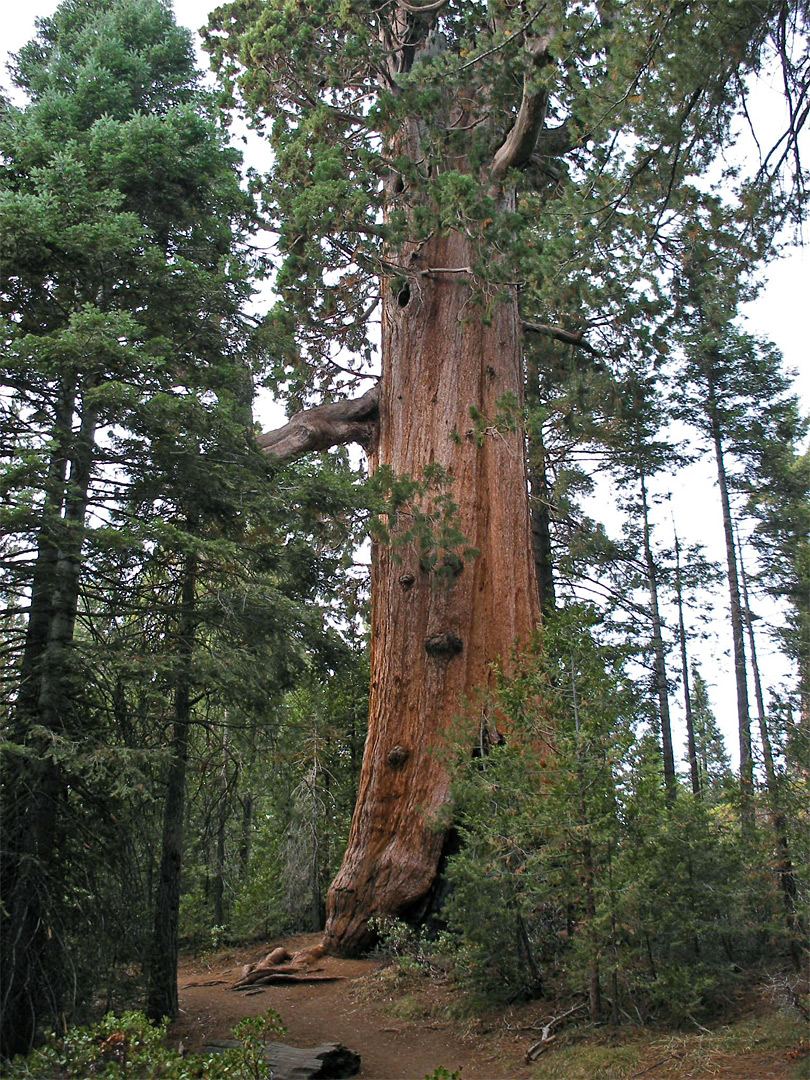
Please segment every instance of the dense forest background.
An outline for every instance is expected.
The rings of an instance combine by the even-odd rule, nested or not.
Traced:
[[[0,232],[2,520],[2,1053],[25,1050],[47,1026],[141,1000],[154,1018],[175,1013],[177,949],[324,927],[326,892],[340,866],[355,806],[368,716],[369,532],[378,544],[415,544],[440,590],[475,556],[458,530],[446,476],[367,475],[365,458],[344,446],[297,456],[261,452],[253,412],[256,392],[270,392],[292,414],[376,383],[379,297],[364,282],[367,253],[346,243],[362,216],[364,243],[382,243],[380,202],[361,209],[339,164],[343,139],[367,170],[351,182],[381,192],[372,145],[352,135],[347,102],[334,90],[339,118],[296,104],[315,157],[303,155],[280,114],[267,116],[276,90],[267,56],[250,69],[250,24],[230,57],[215,17],[207,42],[222,77],[215,89],[200,80],[190,37],[160,0],[65,0],[11,63],[20,106],[0,97]],[[807,198],[799,145],[810,90],[803,4],[773,4],[740,45],[739,67],[675,113],[630,85],[620,103],[588,84],[598,65],[625,70],[614,5],[572,5],[565,41],[583,40],[600,23],[590,58],[566,70],[573,120],[592,134],[529,180],[511,217],[488,215],[460,173],[445,184],[436,212],[492,233],[520,276],[526,401],[504,400],[497,417],[471,412],[466,438],[482,443],[525,427],[533,550],[543,622],[539,639],[476,699],[459,702],[443,751],[453,797],[439,908],[421,914],[422,934],[440,935],[462,984],[494,999],[536,994],[561,985],[587,993],[591,1019],[673,1020],[716,1013],[737,974],[756,965],[798,972],[807,957],[810,736],[810,456],[807,421],[785,360],[773,343],[746,331],[739,315],[782,245],[799,231]],[[668,501],[680,473],[698,458],[711,461],[724,557],[712,562]],[[788,102],[786,129],[762,135],[757,159],[722,163],[758,75],[778,70]],[[654,17],[661,53],[661,92],[704,61],[689,51],[704,29],[665,3]],[[702,637],[722,602],[727,665],[734,678],[734,747],[717,721]],[[234,108],[244,109],[275,148],[276,164],[266,174],[244,169],[227,128]],[[767,644],[784,658],[778,676],[758,661]],[[505,718],[506,743],[489,743],[489,716]],[[419,91],[427,108],[445,53]],[[302,12],[294,49],[310,55]]]

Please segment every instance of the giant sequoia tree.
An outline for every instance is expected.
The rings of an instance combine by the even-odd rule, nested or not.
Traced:
[[[279,352],[278,374],[299,404],[326,401],[263,439],[266,451],[284,457],[355,440],[394,485],[407,475],[421,490],[388,521],[388,537],[374,549],[370,727],[355,818],[343,866],[329,894],[327,941],[333,949],[349,951],[367,942],[372,915],[416,912],[428,897],[442,853],[443,837],[430,823],[447,799],[447,777],[434,747],[468,695],[491,680],[491,663],[530,635],[538,617],[524,465],[522,319],[530,318],[549,335],[573,341],[583,327],[564,325],[567,298],[559,287],[557,310],[548,308],[546,280],[565,278],[565,266],[598,231],[604,248],[624,213],[627,194],[642,186],[651,218],[663,211],[681,178],[706,166],[728,128],[741,74],[757,65],[773,23],[784,42],[795,11],[783,2],[598,2],[477,0],[359,0],[354,3],[236,0],[213,13],[207,45],[257,124],[267,129],[275,160],[263,191],[283,262],[277,281],[281,299],[271,322]],[[349,401],[337,401],[372,354],[372,314],[382,311],[379,385]],[[450,508],[455,544],[429,536]],[[493,717],[483,716],[483,739],[494,739]],[[594,275],[611,276],[605,256]],[[627,227],[637,230],[644,222],[629,215]]]

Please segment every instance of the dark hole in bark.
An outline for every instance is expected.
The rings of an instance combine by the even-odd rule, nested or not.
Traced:
[[[459,637],[450,632],[440,632],[426,639],[425,647],[428,654],[435,657],[449,657],[459,654],[463,649],[463,642]]]
[[[472,753],[473,759],[479,759],[483,762],[494,748],[506,745],[506,740],[504,736],[488,723],[485,719],[481,725],[478,744],[473,748]]]
[[[445,837],[442,853],[434,881],[428,892],[400,913],[401,918],[410,925],[424,928],[427,938],[434,938],[436,934],[448,926],[443,915],[443,907],[454,890],[447,877],[447,861],[462,850],[461,839],[457,830],[451,826]]]
[[[400,769],[408,760],[410,753],[407,749],[399,745],[395,745],[388,753],[387,758],[388,765],[395,770]]]
[[[399,581],[401,587],[404,592],[408,592],[412,587],[415,581],[415,575],[408,573],[406,573],[400,576]]]
[[[406,282],[399,291],[397,295],[397,300],[398,304],[401,308],[405,308],[408,304],[410,300],[410,285]]]

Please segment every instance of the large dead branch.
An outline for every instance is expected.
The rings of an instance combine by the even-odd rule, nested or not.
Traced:
[[[527,1064],[535,1060],[556,1041],[557,1036],[552,1034],[554,1028],[560,1025],[564,1020],[586,1010],[586,1002],[576,1004],[571,1008],[557,1017],[553,1017],[542,1027],[541,1039],[530,1047],[524,1059]]]
[[[550,337],[561,342],[581,349],[593,356],[601,358],[602,354],[587,342],[584,338],[584,331],[572,331],[552,325],[529,322],[524,321],[522,325],[526,332]]]
[[[550,34],[533,40],[528,48],[532,63],[525,75],[522,99],[513,125],[494,156],[490,174],[494,181],[499,182],[504,180],[508,171],[513,168],[520,169],[530,161],[547,114],[548,102],[548,93],[545,89],[539,90],[532,89],[536,70],[551,61],[549,50],[552,38]]]
[[[369,451],[376,439],[378,424],[378,406],[379,392],[376,386],[359,398],[318,406],[298,413],[283,427],[261,434],[258,438],[258,444],[265,454],[283,460],[293,460],[313,451],[328,449],[334,446],[356,443]]]

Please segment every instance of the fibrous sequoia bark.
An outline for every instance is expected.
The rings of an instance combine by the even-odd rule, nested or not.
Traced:
[[[366,940],[371,916],[401,912],[422,902],[435,874],[443,838],[427,824],[447,800],[447,776],[434,750],[468,693],[491,679],[490,664],[533,630],[537,612],[520,413],[522,378],[517,300],[507,281],[522,281],[525,314],[544,318],[574,302],[585,310],[612,276],[609,236],[618,227],[621,251],[648,214],[667,208],[688,169],[684,147],[711,156],[719,128],[729,121],[733,86],[757,67],[774,10],[740,2],[688,5],[677,20],[657,3],[614,5],[551,4],[392,0],[383,4],[291,5],[282,0],[228,0],[214,12],[205,40],[215,62],[272,141],[275,163],[262,189],[284,259],[277,283],[293,334],[285,362],[310,385],[325,386],[322,359],[341,349],[371,353],[365,325],[382,296],[382,376],[372,410],[356,415],[369,402],[324,407],[264,441],[267,452],[283,456],[329,446],[330,433],[370,447],[372,463],[418,479],[426,466],[438,464],[453,481],[461,531],[479,551],[449,590],[435,589],[411,550],[401,567],[382,545],[374,551],[370,729],[348,852],[329,896],[327,940],[335,951],[352,951]],[[543,321],[526,328],[591,352],[580,334]],[[477,420],[498,414],[498,400],[509,393],[518,404],[516,429]],[[594,244],[593,288],[575,285],[580,257]],[[559,195],[558,209],[535,234],[533,224]],[[635,187],[643,194],[629,214],[622,205]],[[568,228],[574,245],[556,243]],[[546,540],[538,527],[539,558]]]
[[[395,207],[401,221],[380,265],[382,305],[381,378],[378,387],[356,401],[308,411],[280,432],[261,437],[265,451],[283,458],[326,447],[331,442],[358,441],[369,450],[371,470],[387,465],[395,475],[420,480],[426,467],[438,467],[450,483],[460,532],[478,555],[452,567],[440,583],[412,545],[396,545],[398,524],[393,530],[393,544],[375,543],[372,564],[371,682],[369,729],[347,852],[327,899],[326,945],[335,953],[352,953],[371,942],[375,917],[418,914],[436,878],[444,843],[443,815],[449,799],[449,776],[441,755],[442,739],[477,692],[491,686],[495,661],[508,662],[517,641],[527,643],[540,617],[530,524],[522,411],[524,386],[522,335],[516,288],[503,282],[493,265],[481,270],[483,250],[492,265],[502,258],[458,213],[426,234],[419,218],[436,212],[424,170],[472,178],[498,212],[515,210],[512,170],[527,167],[546,138],[548,156],[565,152],[560,130],[547,128],[548,92],[537,74],[550,60],[552,34],[528,33],[529,23],[512,40],[525,57],[523,86],[516,96],[511,125],[494,131],[491,114],[473,89],[458,97],[448,94],[436,106],[447,136],[441,149],[419,115],[403,115],[398,130],[385,133],[387,161],[408,160],[416,171],[406,180],[396,167],[388,179],[386,215]],[[418,7],[399,1],[379,25],[383,50],[378,77],[394,94],[422,59],[443,49],[441,33],[434,32],[440,4]],[[491,133],[490,160],[467,159],[464,141],[449,137],[472,130]],[[495,739],[493,718],[483,717],[475,728]],[[435,507],[429,494],[417,510],[430,513]]]
[[[539,616],[530,533],[523,433],[519,407],[524,392],[517,298],[508,292],[485,313],[469,276],[430,270],[470,265],[469,241],[458,232],[447,232],[423,247],[407,290],[387,288],[383,308],[383,376],[377,393],[378,422],[370,467],[386,464],[398,475],[420,476],[426,464],[440,464],[451,479],[461,533],[478,552],[447,587],[420,564],[419,551],[410,545],[396,551],[390,544],[376,543],[373,550],[370,721],[357,801],[346,856],[327,900],[326,944],[334,952],[354,952],[370,942],[372,917],[409,913],[425,899],[435,879],[445,837],[439,821],[448,801],[449,778],[439,750],[443,737],[476,691],[492,684],[494,660],[508,659],[516,641],[528,642]],[[518,404],[514,425],[493,423],[504,399]],[[282,438],[263,437],[265,447],[283,446]],[[471,414],[494,419],[491,424],[474,423]]]
[[[418,551],[406,548],[398,562],[390,545],[378,544],[373,554],[370,721],[356,809],[344,863],[328,894],[326,943],[334,950],[353,951],[368,942],[370,917],[406,912],[424,898],[433,883],[442,850],[443,831],[435,827],[448,799],[448,775],[436,749],[469,697],[492,682],[492,662],[509,656],[516,639],[528,640],[539,616],[530,533],[522,426],[474,428],[470,410],[494,419],[505,397],[521,403],[523,378],[516,295],[496,303],[486,323],[480,306],[471,301],[472,283],[463,275],[427,274],[413,280],[407,299],[389,289],[383,307],[383,352],[386,362],[380,389],[380,428],[372,466],[385,462],[399,475],[418,476],[427,464],[439,463],[451,478],[461,532],[478,553],[447,588],[420,567]],[[468,241],[456,231],[435,237],[420,254],[422,268],[469,266]],[[405,760],[391,760],[397,749],[405,752]]]

